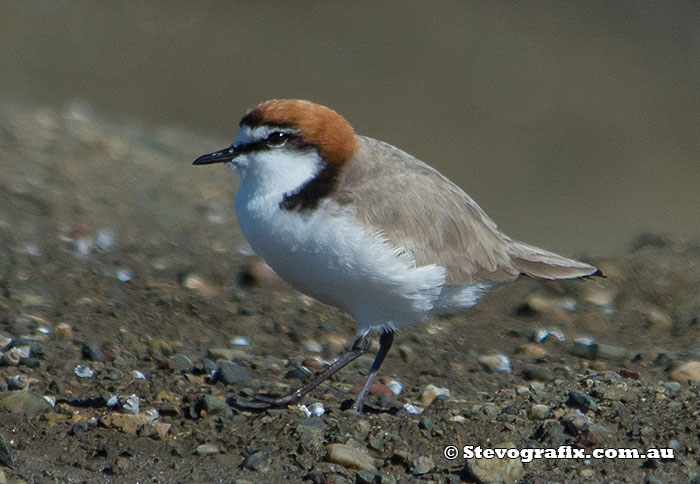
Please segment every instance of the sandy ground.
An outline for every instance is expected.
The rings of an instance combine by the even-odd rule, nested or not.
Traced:
[[[363,357],[305,398],[301,405],[259,413],[243,412],[226,404],[232,396],[260,392],[284,393],[351,344],[355,326],[349,316],[307,298],[275,281],[247,251],[231,210],[236,178],[221,169],[192,169],[194,156],[218,147],[178,130],[152,132],[101,123],[75,110],[63,113],[5,105],[0,116],[0,403],[0,482],[280,482],[345,483],[441,482],[600,483],[623,482],[675,483],[700,481],[700,362],[698,315],[700,311],[700,246],[645,234],[631,243],[629,253],[595,262],[609,277],[585,281],[546,283],[525,278],[491,293],[472,311],[434,321],[399,333],[363,416],[346,409],[374,356]],[[464,459],[463,446],[555,449],[564,444],[591,454],[595,449],[673,449],[673,455],[627,459]],[[445,458],[445,448],[454,444],[460,451],[455,459]]]

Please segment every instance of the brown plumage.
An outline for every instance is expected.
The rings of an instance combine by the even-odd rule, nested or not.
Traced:
[[[479,206],[463,191],[436,170],[417,159],[390,145],[367,137],[357,136],[358,146],[356,154],[347,160],[338,176],[337,188],[329,197],[339,207],[352,207],[359,222],[382,232],[393,246],[403,248],[414,257],[417,266],[435,264],[447,268],[447,285],[462,285],[488,281],[495,282],[511,280],[521,274],[549,279],[571,278],[587,276],[598,273],[595,267],[516,241],[499,231],[497,226]]]

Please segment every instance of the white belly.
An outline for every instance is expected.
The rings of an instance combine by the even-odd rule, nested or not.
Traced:
[[[249,197],[245,190],[238,190],[235,206],[241,230],[255,252],[260,256],[284,279],[298,290],[323,302],[343,309],[357,320],[359,333],[372,329],[383,329],[407,327],[426,318],[438,300],[445,282],[446,273],[444,268],[434,265],[416,267],[411,257],[390,246],[380,234],[368,231],[348,216],[332,216],[322,203],[317,211],[301,212],[280,210],[275,198]]]

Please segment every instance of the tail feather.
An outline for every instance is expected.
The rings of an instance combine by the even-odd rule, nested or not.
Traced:
[[[594,266],[567,258],[551,252],[520,242],[516,242],[511,246],[510,251],[511,259],[516,269],[521,273],[529,276],[550,279],[560,279],[577,278],[591,276],[602,276],[602,273]]]

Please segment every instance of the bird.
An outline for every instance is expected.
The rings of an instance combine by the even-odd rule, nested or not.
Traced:
[[[357,323],[356,338],[349,349],[300,387],[284,396],[258,394],[250,399],[234,399],[237,407],[252,409],[283,407],[296,402],[332,375],[370,349],[373,335],[378,335],[379,347],[364,383],[351,408],[363,413],[364,401],[394,340],[395,332],[424,321],[436,314],[451,313],[473,307],[486,292],[521,275],[545,279],[569,279],[603,275],[596,267],[512,239],[499,230],[496,224],[464,191],[428,164],[385,142],[356,134],[349,122],[334,110],[313,102],[295,99],[275,99],[259,103],[241,118],[233,145],[197,158],[193,165],[223,163],[241,179],[233,204],[240,229],[254,252],[298,291],[347,312]]]

